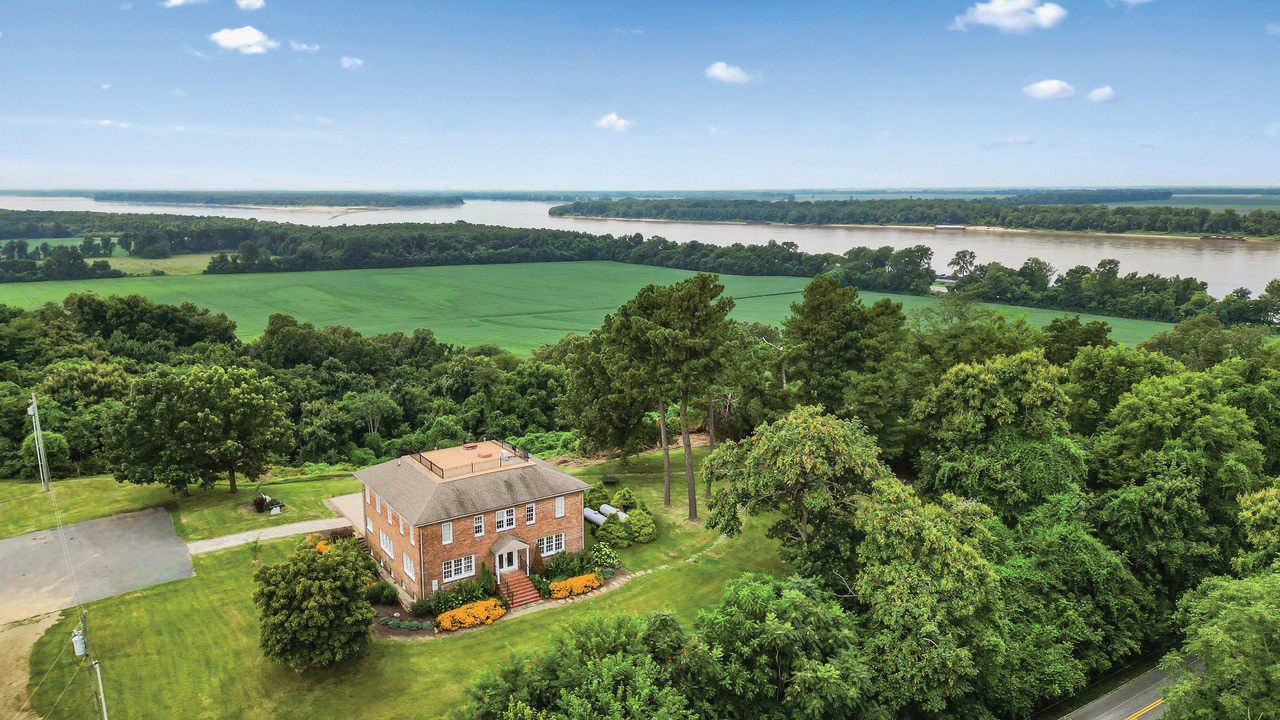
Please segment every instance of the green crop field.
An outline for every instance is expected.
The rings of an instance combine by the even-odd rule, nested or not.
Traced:
[[[1122,206],[1162,206],[1204,208],[1218,212],[1228,209],[1233,209],[1242,214],[1257,210],[1280,211],[1280,195],[1175,195],[1169,200],[1141,201],[1109,204],[1113,207]]]
[[[429,328],[443,341],[462,344],[494,343],[522,354],[571,332],[587,332],[647,283],[673,283],[693,274],[685,271],[607,262],[574,262],[379,269],[264,274],[137,277],[103,280],[0,284],[0,303],[26,307],[61,301],[69,293],[141,294],[163,304],[189,302],[226,314],[237,323],[240,336],[247,340],[260,336],[271,313],[288,313],[306,322],[347,325],[368,334]],[[737,300],[735,319],[777,324],[786,316],[807,278],[722,276],[727,292]],[[1133,344],[1170,326],[1164,323],[1099,317],[1113,324],[1116,341]],[[1026,314],[1031,322],[1042,326],[1062,312],[994,306],[1012,314]],[[936,302],[932,297],[891,296],[910,310]],[[863,292],[865,302],[873,302],[884,295]]]

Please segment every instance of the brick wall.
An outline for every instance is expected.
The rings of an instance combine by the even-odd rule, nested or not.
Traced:
[[[424,568],[419,573],[421,584],[420,595],[430,596],[434,580],[441,587],[448,587],[458,580],[451,580],[447,585],[442,578],[442,565],[444,561],[474,555],[474,569],[478,575],[482,562],[492,571],[496,566],[490,550],[494,544],[512,534],[530,546],[529,557],[537,553],[537,539],[561,532],[565,533],[565,551],[576,552],[584,548],[583,491],[578,491],[564,496],[565,513],[560,519],[554,516],[554,497],[536,501],[535,524],[525,525],[525,503],[515,506],[515,527],[501,532],[495,530],[495,511],[484,512],[484,536],[474,536],[473,515],[453,520],[453,542],[449,545],[442,544],[442,522],[417,528]],[[524,554],[521,550],[518,557],[519,566],[527,571]]]
[[[374,560],[393,578],[393,583],[402,589],[413,599],[421,598],[419,558],[418,548],[411,543],[413,528],[374,493],[366,488],[364,492],[366,526],[362,529]],[[410,579],[403,569],[403,556],[406,552],[412,560],[418,580]],[[389,557],[381,546],[379,531],[386,533],[392,542],[394,557]]]

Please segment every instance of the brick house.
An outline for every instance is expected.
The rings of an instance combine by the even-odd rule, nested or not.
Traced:
[[[496,574],[503,592],[513,607],[538,598],[526,575],[534,552],[546,559],[562,551],[581,551],[584,546],[583,510],[586,484],[506,442],[487,441],[404,456],[355,472],[363,487],[366,542],[375,560],[411,599],[423,598],[458,581],[476,576],[483,563]]]

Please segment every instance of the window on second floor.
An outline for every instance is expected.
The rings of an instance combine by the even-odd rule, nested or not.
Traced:
[[[500,510],[495,513],[495,531],[501,531],[510,529],[515,526],[515,508],[507,508],[509,509]]]
[[[453,533],[452,522],[443,522],[441,527],[442,541],[442,545],[448,545],[453,543]]]
[[[473,518],[473,524],[474,536],[479,537],[485,535],[484,520],[484,515],[478,515]]]
[[[536,523],[536,505],[532,503],[525,505],[525,524],[530,525]]]
[[[379,530],[380,547],[389,557],[394,558],[394,548],[392,540],[384,531]]]
[[[565,500],[563,496],[555,497],[555,517],[558,518],[565,516]]]

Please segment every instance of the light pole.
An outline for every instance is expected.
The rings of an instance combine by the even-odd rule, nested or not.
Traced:
[[[32,418],[34,446],[38,468],[39,477],[44,491],[50,491],[50,480],[38,411],[36,395],[32,392],[30,404],[27,411]]]

